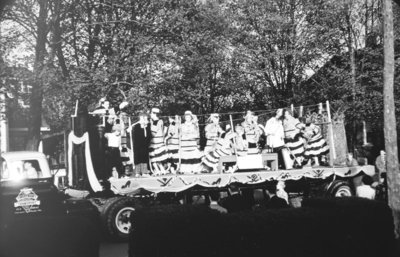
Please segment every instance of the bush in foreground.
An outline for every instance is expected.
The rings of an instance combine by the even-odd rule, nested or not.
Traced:
[[[34,217],[25,217],[20,219],[16,219],[9,223],[6,227],[2,227],[1,233],[3,233],[0,252],[0,257],[19,257],[23,256],[36,257],[53,257],[57,256],[80,257],[99,257],[99,244],[100,240],[98,230],[93,223],[84,218],[64,216],[51,216],[47,217],[39,216]]]
[[[363,199],[351,198],[347,199],[319,199],[304,201],[304,208],[276,210],[262,210],[230,214],[221,214],[211,210],[204,206],[160,206],[139,210],[132,216],[133,228],[130,236],[129,253],[131,257],[144,257],[217,256],[221,257],[250,256],[286,256],[290,257],[299,256],[315,257],[330,256],[350,257],[361,256],[390,256],[393,245],[393,226],[390,209],[382,203]]]

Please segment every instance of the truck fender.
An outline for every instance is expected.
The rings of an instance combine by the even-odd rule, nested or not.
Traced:
[[[328,184],[325,191],[327,196],[336,197],[350,197],[355,195],[353,187],[352,187],[350,182],[345,180],[335,180]]]

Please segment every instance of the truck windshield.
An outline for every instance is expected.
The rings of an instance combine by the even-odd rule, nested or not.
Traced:
[[[40,167],[41,166],[38,160],[16,160],[6,161],[1,157],[1,181],[15,180],[28,179],[34,179],[47,177],[51,174],[46,174],[49,172],[43,172]]]

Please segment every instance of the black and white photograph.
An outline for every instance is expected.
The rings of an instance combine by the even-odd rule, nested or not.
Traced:
[[[400,257],[400,173],[398,144],[400,128],[400,0],[0,0],[0,257],[265,257]]]

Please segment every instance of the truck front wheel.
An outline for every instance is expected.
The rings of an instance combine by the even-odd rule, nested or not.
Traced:
[[[122,197],[120,198],[116,198],[116,200],[111,202],[106,207],[102,218],[104,223],[105,228],[107,233],[113,240],[118,241],[125,241],[128,239],[129,233],[131,229],[131,220],[130,222],[131,215],[135,210],[138,207],[134,198],[126,197]]]

